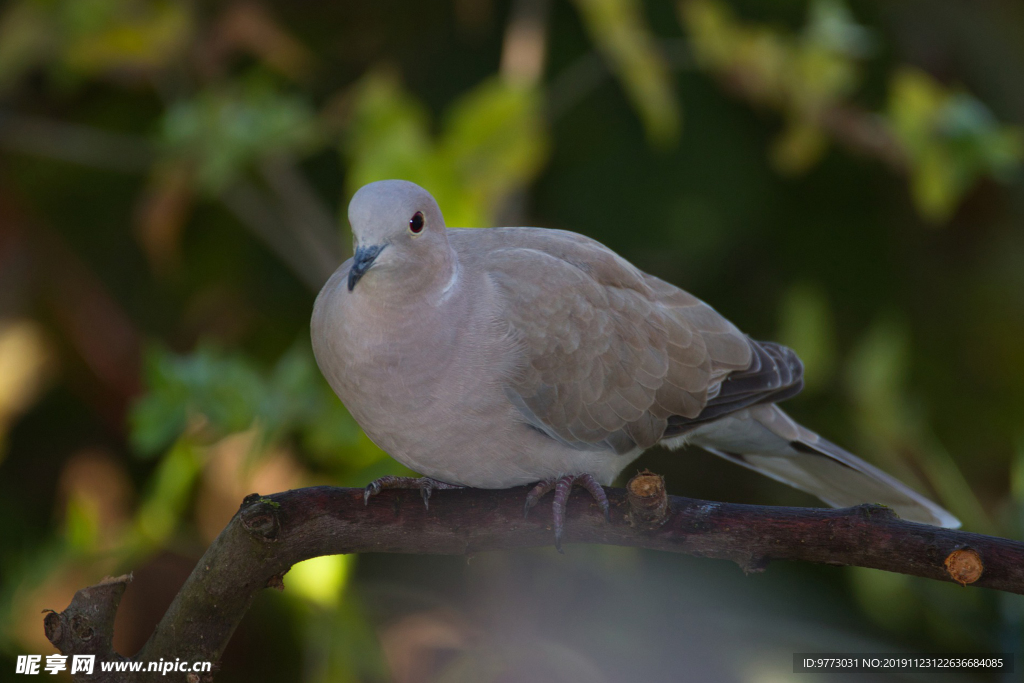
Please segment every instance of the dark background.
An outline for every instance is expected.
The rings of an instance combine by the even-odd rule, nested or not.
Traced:
[[[200,555],[246,495],[318,483],[358,485],[400,468],[362,435],[318,374],[309,349],[308,320],[318,286],[351,249],[343,207],[360,184],[389,176],[414,180],[436,194],[450,225],[537,225],[585,232],[646,270],[700,295],[753,337],[789,343],[807,365],[807,388],[786,410],[811,427],[939,500],[974,531],[1020,538],[1024,495],[1024,202],[1019,164],[1024,152],[1024,6],[1013,0],[814,2],[630,2],[626,0],[454,0],[443,2],[177,2],[153,0],[8,0],[0,11],[0,680],[12,679],[16,655],[54,653],[42,633],[42,608],[64,609],[75,591],[109,574],[136,572],[119,615],[116,646],[127,655],[139,648]],[[1024,603],[1017,597],[867,570],[778,564],[753,577],[729,563],[615,548],[570,546],[562,557],[551,549],[460,558],[383,556],[337,557],[305,562],[285,577],[286,591],[261,594],[224,656],[220,681],[781,681],[830,679],[792,673],[792,652],[1021,652]],[[743,503],[815,505],[814,499],[692,449],[649,453],[634,465],[665,473],[672,493]]]

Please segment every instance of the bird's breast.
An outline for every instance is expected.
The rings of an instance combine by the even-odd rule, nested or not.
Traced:
[[[462,439],[474,437],[478,431],[494,429],[487,422],[508,409],[501,385],[509,353],[503,337],[486,328],[495,324],[491,316],[480,315],[480,307],[486,303],[487,289],[473,288],[472,296],[450,297],[443,306],[393,307],[374,305],[342,291],[335,293],[336,301],[318,302],[313,327],[314,349],[321,370],[343,403],[370,438],[399,461],[421,471],[428,471],[426,465]]]

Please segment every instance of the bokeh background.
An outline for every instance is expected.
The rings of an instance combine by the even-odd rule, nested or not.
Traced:
[[[55,652],[42,635],[42,608],[64,609],[75,591],[109,574],[135,572],[118,617],[116,647],[126,655],[140,647],[200,555],[248,494],[322,483],[357,486],[401,468],[366,439],[322,380],[309,352],[308,321],[316,291],[352,248],[343,210],[356,187],[378,178],[407,178],[434,192],[451,226],[536,225],[576,230],[601,240],[640,267],[694,292],[755,337],[789,343],[807,363],[807,389],[786,406],[795,417],[942,502],[972,530],[1021,538],[1024,497],[1024,6],[1016,0],[735,0],[437,0],[318,1],[10,0],[0,4],[0,680],[13,680],[17,654]],[[464,557],[337,556],[303,563],[286,575],[286,591],[261,594],[225,653],[219,680],[418,682],[673,681],[768,683],[830,679],[791,673],[794,651],[1018,652],[1023,650],[1024,601],[1017,597],[861,569],[778,564],[750,577],[730,563],[615,548],[570,546],[563,557],[551,549]],[[693,450],[649,453],[636,464],[666,474],[671,492],[741,503],[815,505],[807,496]],[[942,680],[1021,680],[976,674]],[[920,675],[870,680],[941,680]]]

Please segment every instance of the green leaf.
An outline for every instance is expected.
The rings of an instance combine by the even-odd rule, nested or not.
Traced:
[[[441,134],[434,138],[430,133],[430,123],[423,107],[403,90],[396,76],[388,70],[376,70],[367,75],[355,89],[352,121],[344,148],[350,167],[346,179],[349,193],[370,182],[397,177],[415,182],[429,190],[443,208],[448,226],[490,227],[510,196],[537,176],[547,156],[547,135],[541,116],[538,92],[530,86],[513,84],[499,78],[488,79],[459,98],[446,112]]]
[[[812,390],[820,387],[829,380],[834,370],[836,356],[834,323],[831,308],[821,287],[805,283],[792,287],[783,299],[779,340],[796,351],[805,367],[804,380],[807,389]]]
[[[576,5],[592,38],[625,87],[630,98],[640,114],[651,143],[660,146],[672,145],[678,137],[681,121],[681,110],[676,98],[668,68],[658,49],[656,40],[648,28],[642,16],[642,9],[638,0],[575,0]]]
[[[190,418],[202,416],[220,436],[247,429],[263,415],[262,404],[269,395],[268,385],[248,359],[240,354],[229,354],[210,346],[201,346],[195,353],[180,357],[155,346],[147,352],[144,372],[147,391],[132,407],[130,418],[132,443],[142,455],[152,455],[164,447],[184,430]]]
[[[70,549],[79,552],[88,552],[96,548],[99,537],[99,514],[91,500],[80,497],[72,497],[68,500],[65,513],[64,528],[64,536]]]
[[[841,53],[861,59],[871,56],[877,51],[879,41],[873,31],[857,23],[847,6],[838,0],[816,0],[810,4],[810,14],[807,26],[804,32],[805,39],[809,42],[820,46],[832,52]]]
[[[181,56],[193,31],[190,4],[171,0],[76,0],[59,4],[63,33],[64,63],[69,69],[88,75],[123,69],[145,70],[165,67]]]
[[[1000,124],[984,104],[966,92],[949,90],[922,71],[904,67],[895,73],[891,83],[888,116],[891,128],[904,146],[910,156],[912,192],[917,208],[924,217],[936,223],[948,220],[963,196],[984,174],[999,180],[1008,181],[1018,174],[1021,161],[1024,157],[1024,136],[1019,128]]]
[[[344,146],[344,152],[349,161],[346,183],[350,195],[367,183],[383,179],[402,178],[428,187],[437,181],[435,153],[429,131],[429,118],[425,108],[403,90],[396,74],[389,69],[378,69],[370,72],[358,83],[353,94],[355,103]]]
[[[301,339],[267,370],[240,352],[223,350],[210,345],[201,345],[191,354],[177,355],[156,346],[146,353],[145,374],[146,391],[132,407],[130,414],[131,440],[139,455],[153,456],[181,437],[192,424],[202,427],[188,432],[195,442],[211,443],[231,434],[257,427],[258,431],[254,456],[264,452],[268,443],[295,436],[312,460],[330,469],[336,477],[347,477],[351,474],[392,460],[366,437],[319,373],[306,339]]]
[[[887,117],[895,132],[912,156],[919,156],[926,151],[932,140],[935,123],[939,110],[944,106],[947,96],[933,79],[921,70],[910,68],[899,68],[891,78]]]
[[[149,483],[149,490],[136,515],[136,542],[144,546],[156,546],[166,540],[176,529],[187,506],[192,491],[201,471],[204,460],[201,450],[188,439],[180,439],[161,460],[155,473]]]
[[[504,199],[516,189],[524,186],[538,173],[546,157],[547,143],[540,115],[540,102],[536,90],[528,86],[511,84],[499,78],[493,78],[482,83],[457,101],[446,114],[446,122],[438,151],[443,164],[450,165],[459,181],[459,188],[445,196],[446,218],[453,225],[484,227],[490,226]]]
[[[324,141],[314,112],[306,101],[276,88],[272,80],[255,73],[248,78],[222,87],[207,89],[195,97],[172,104],[164,115],[161,126],[161,140],[167,155],[176,159],[186,159],[196,166],[196,186],[209,193],[217,193],[260,160],[283,154],[305,154],[314,150]]]
[[[770,158],[775,169],[781,173],[789,175],[796,175],[807,171],[819,161],[828,147],[828,138],[818,126],[800,121],[795,121],[790,123],[783,132],[775,138],[771,147]]]
[[[923,217],[936,223],[944,222],[951,216],[966,188],[964,169],[958,168],[953,157],[949,154],[948,150],[939,145],[932,145],[919,155],[912,170],[911,187],[916,207]]]

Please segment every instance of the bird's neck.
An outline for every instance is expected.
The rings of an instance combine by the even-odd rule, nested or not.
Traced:
[[[395,266],[402,269],[401,277],[383,277],[370,279],[366,284],[372,299],[395,310],[405,307],[411,308],[434,307],[444,305],[454,295],[461,273],[460,265],[454,250],[448,249],[431,250],[425,259],[412,264],[403,264]]]

